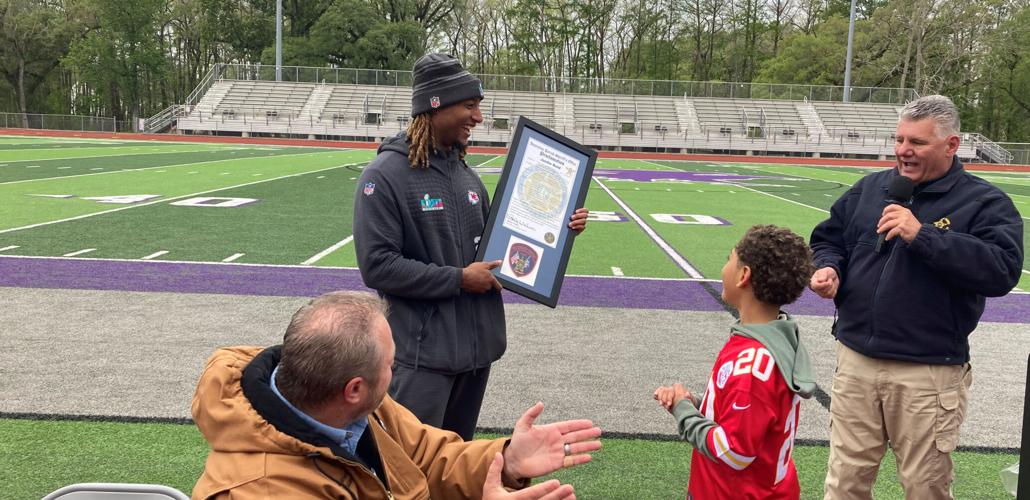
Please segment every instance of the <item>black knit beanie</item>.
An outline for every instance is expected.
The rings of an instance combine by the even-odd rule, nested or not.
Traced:
[[[470,74],[456,59],[449,55],[436,53],[431,53],[422,57],[415,63],[413,71],[412,106],[412,117],[422,114],[431,110],[445,107],[472,98],[484,98],[482,83],[477,77]]]

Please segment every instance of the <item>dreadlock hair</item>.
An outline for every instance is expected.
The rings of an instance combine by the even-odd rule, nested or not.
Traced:
[[[428,168],[430,155],[437,152],[438,145],[432,125],[430,112],[425,112],[414,117],[406,129],[407,141],[409,145],[409,163],[412,168]],[[464,160],[466,152],[464,148],[458,147],[459,159]]]

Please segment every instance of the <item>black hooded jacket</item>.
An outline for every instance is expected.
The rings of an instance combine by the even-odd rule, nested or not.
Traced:
[[[391,313],[388,318],[396,344],[396,364],[448,374],[455,374],[486,367],[501,357],[506,349],[506,330],[501,293],[495,290],[480,294],[468,293],[460,289],[462,269],[472,263],[489,213],[488,193],[482,182],[453,149],[431,154],[428,168],[412,168],[408,160],[406,135],[402,132],[380,144],[377,157],[365,169],[358,183],[354,208],[354,241],[359,268],[366,285],[376,290],[389,302]]]

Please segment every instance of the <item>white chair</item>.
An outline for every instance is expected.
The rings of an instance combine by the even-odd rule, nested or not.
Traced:
[[[79,483],[63,487],[45,496],[42,500],[178,500],[189,500],[188,496],[177,489],[162,485],[148,484],[116,483]]]

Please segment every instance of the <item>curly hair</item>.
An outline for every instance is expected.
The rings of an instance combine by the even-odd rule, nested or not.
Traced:
[[[798,299],[809,282],[814,270],[811,251],[804,239],[790,230],[772,225],[756,225],[751,227],[735,247],[739,263],[751,267],[751,283],[756,298],[765,303],[779,306],[792,303]]]
[[[438,147],[438,143],[433,130],[430,112],[426,112],[414,117],[408,126],[406,130],[407,141],[409,145],[409,162],[412,168],[428,168],[430,155],[437,152]],[[464,160],[466,152],[464,148],[458,147],[459,159]]]

